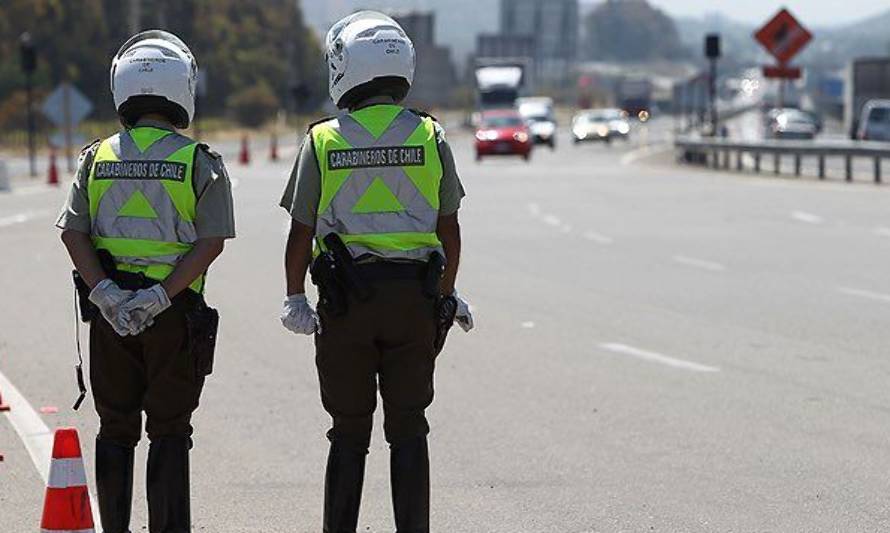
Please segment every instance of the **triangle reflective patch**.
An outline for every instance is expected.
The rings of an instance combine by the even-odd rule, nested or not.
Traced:
[[[351,213],[358,214],[382,213],[391,212],[403,212],[405,209],[396,196],[383,181],[378,176],[371,184],[353,208]]]
[[[141,218],[148,219],[157,219],[158,215],[142,192],[137,189],[117,213],[119,217]]]

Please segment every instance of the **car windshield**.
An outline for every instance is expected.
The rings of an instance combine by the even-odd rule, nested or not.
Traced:
[[[871,110],[869,116],[868,121],[873,123],[877,123],[890,124],[890,107],[876,107]]]
[[[603,111],[598,111],[585,114],[580,117],[581,120],[592,122],[598,122],[615,120],[619,120],[623,118],[622,113],[617,110],[607,110]]]
[[[517,116],[495,116],[491,117],[485,117],[483,120],[484,127],[491,128],[516,127],[520,126],[524,123],[521,118]]]

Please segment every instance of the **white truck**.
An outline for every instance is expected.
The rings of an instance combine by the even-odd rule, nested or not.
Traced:
[[[890,57],[856,59],[849,64],[847,72],[847,82],[845,83],[844,120],[845,129],[851,138],[855,139],[860,129],[860,121],[864,107],[871,100],[890,99]]]

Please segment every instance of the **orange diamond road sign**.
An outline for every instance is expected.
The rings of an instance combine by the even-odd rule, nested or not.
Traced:
[[[754,35],[755,39],[765,47],[767,51],[777,59],[780,64],[785,65],[806,46],[812,38],[812,34],[798,22],[794,16],[786,9],[782,9],[776,16]]]

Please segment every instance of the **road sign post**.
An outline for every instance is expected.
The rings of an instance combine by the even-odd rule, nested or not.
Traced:
[[[764,77],[780,79],[779,102],[780,108],[785,106],[785,95],[787,80],[798,79],[800,75],[800,68],[789,67],[788,63],[812,40],[813,36],[787,9],[783,9],[755,34],[754,38],[777,60],[778,65],[764,68]]]
[[[709,88],[710,122],[711,120],[712,135],[716,136],[718,131],[717,88],[718,61],[721,56],[721,43],[719,34],[710,34],[705,37],[705,55],[708,59],[710,63]]]
[[[42,108],[44,115],[57,126],[61,128],[68,169],[69,173],[74,171],[73,149],[74,129],[82,120],[92,112],[93,107],[90,101],[75,87],[67,83],[62,83],[55,89],[45,101]]]
[[[36,69],[36,48],[29,33],[25,32],[20,37],[20,50],[21,68],[25,75],[26,85],[28,144],[30,173],[31,177],[36,177],[37,173],[36,166],[36,149],[35,142],[36,128],[33,107],[33,74]]]

